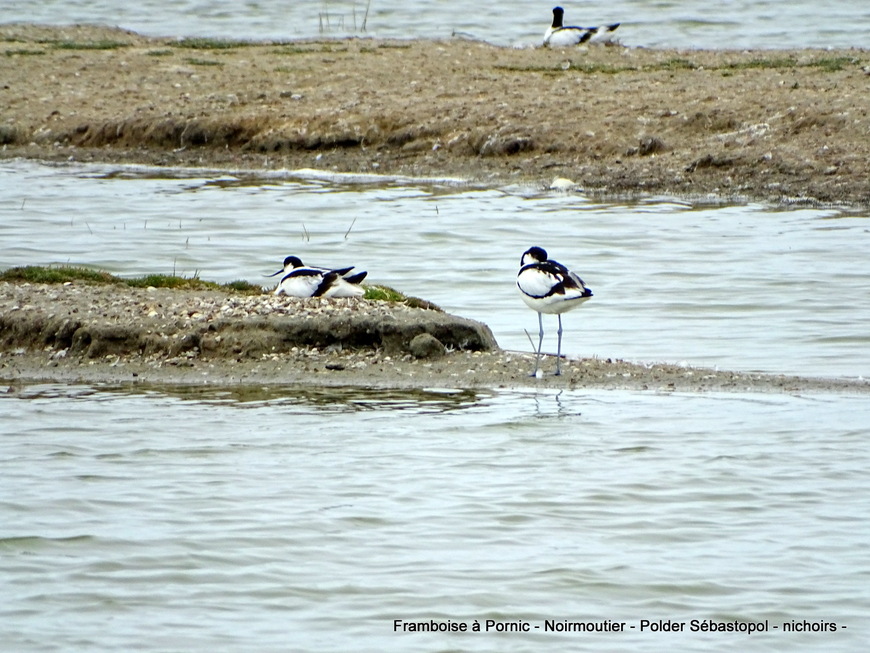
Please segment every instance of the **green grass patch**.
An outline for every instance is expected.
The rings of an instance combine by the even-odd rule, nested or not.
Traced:
[[[221,288],[217,283],[204,281],[195,276],[190,278],[171,275],[153,274],[142,277],[126,279],[122,282],[127,286],[145,288],[149,287],[194,290],[213,290]]]
[[[202,66],[221,66],[225,65],[221,62],[191,57],[188,57],[183,60],[187,63],[191,65]]]
[[[652,69],[661,70],[696,70],[701,66],[689,60],[680,58],[676,58],[665,61],[655,65]]]
[[[170,49],[161,49],[159,50],[153,50],[146,52],[147,56],[159,57],[170,56],[174,54],[174,51]]]
[[[840,57],[826,57],[815,61],[808,65],[816,66],[827,72],[833,72],[840,71],[850,65],[857,65],[862,62],[854,57],[842,56]]]
[[[12,49],[10,50],[5,50],[4,54],[7,56],[35,56],[47,54],[45,50],[18,49]]]
[[[283,55],[318,54],[329,53],[343,53],[348,51],[347,46],[336,46],[324,43],[316,43],[308,46],[294,45],[286,45],[273,50],[271,54]]]
[[[725,69],[730,70],[767,69],[771,69],[792,68],[797,66],[797,60],[791,57],[778,57],[774,58],[753,59],[746,61],[731,62],[711,69],[717,70],[721,70]]]
[[[221,287],[227,289],[246,294],[261,294],[263,290],[262,286],[243,280],[236,280],[222,285]]]
[[[847,67],[860,65],[861,61],[855,57],[845,56],[824,57],[801,62],[794,57],[786,57],[757,58],[744,61],[734,61],[716,65],[705,66],[689,59],[675,58],[638,67],[631,65],[616,65],[604,62],[571,61],[569,67],[564,68],[562,63],[543,66],[500,65],[493,67],[498,70],[521,73],[538,73],[548,75],[555,75],[575,73],[588,74],[605,74],[612,75],[628,72],[644,72],[690,70],[704,70],[721,72],[723,76],[729,76],[739,70],[777,70],[793,68],[818,68],[826,72],[834,72],[843,70]]]
[[[0,280],[5,281],[40,283],[52,284],[79,281],[104,284],[119,283],[120,279],[106,272],[82,267],[70,267],[66,266],[56,267],[27,266],[23,267],[13,267],[0,274]]]
[[[258,45],[257,43],[250,41],[246,41],[206,38],[185,38],[174,44],[177,47],[190,49],[213,50],[227,50]]]
[[[264,290],[261,286],[240,280],[224,284],[202,280],[197,277],[181,277],[174,275],[153,274],[134,278],[121,278],[104,271],[78,266],[60,266],[54,267],[32,266],[10,268],[0,274],[0,281],[54,284],[75,282],[143,288],[152,287],[191,290],[227,290],[244,294],[262,294]]]
[[[384,301],[394,303],[401,303],[414,308],[419,308],[444,312],[441,308],[431,302],[415,297],[408,296],[388,286],[380,285],[366,285],[364,299],[378,301]]]
[[[366,285],[364,299],[393,302],[404,302],[407,298],[404,294],[388,286],[374,285]]]
[[[64,50],[110,50],[128,47],[128,44],[122,42],[109,40],[100,40],[98,41],[87,41],[83,42],[73,41],[57,41],[49,42],[52,48]]]
[[[587,62],[571,62],[570,67],[565,68],[560,64],[549,66],[523,66],[501,65],[494,66],[495,69],[511,72],[530,73],[539,73],[547,75],[556,75],[568,73],[599,74],[616,74],[631,71],[637,71],[638,68],[631,66],[615,66],[607,63]]]

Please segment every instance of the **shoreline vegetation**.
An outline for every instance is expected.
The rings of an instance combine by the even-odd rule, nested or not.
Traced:
[[[359,38],[269,42],[147,37],[116,28],[82,25],[60,27],[0,24],[0,107],[0,158],[265,172],[312,169],[326,172],[460,180],[489,186],[519,183],[588,194],[622,198],[655,194],[714,201],[767,201],[792,205],[870,207],[870,122],[866,100],[870,55],[865,49],[717,51],[604,47],[511,49],[468,40],[406,41]],[[568,360],[562,377],[529,378],[533,354],[500,350],[487,326],[387,294],[354,301],[278,299],[243,281],[223,287],[202,280],[152,277],[119,281],[96,271],[94,278],[51,278],[58,270],[42,269],[47,276],[8,276],[0,282],[0,377],[12,383],[28,380],[107,382],[358,385],[372,387],[488,387],[617,388],[660,391],[869,391],[864,380],[803,378],[596,359]]]

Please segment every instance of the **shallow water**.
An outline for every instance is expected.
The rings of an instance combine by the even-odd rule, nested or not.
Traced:
[[[531,245],[544,245],[552,256],[576,269],[596,295],[580,309],[564,316],[564,351],[573,356],[591,356],[808,375],[870,377],[870,301],[866,281],[870,275],[870,225],[866,211],[772,208],[761,204],[695,205],[663,198],[634,203],[593,202],[583,196],[523,187],[480,189],[438,183],[349,183],[278,173],[262,178],[178,171],[178,178],[154,177],[166,171],[110,166],[47,166],[23,162],[6,162],[0,166],[0,267],[34,264],[88,264],[124,276],[167,272],[225,282],[239,279],[275,284],[263,276],[277,270],[285,255],[296,254],[308,263],[335,266],[355,265],[370,272],[368,279],[432,301],[449,311],[488,323],[503,348],[529,350],[526,331],[537,332],[537,318],[518,298],[514,282],[521,253]],[[547,347],[555,350],[555,318],[546,317]]]
[[[0,639],[15,651],[220,650],[228,651],[403,650],[529,651],[568,646],[573,650],[631,650],[676,647],[685,651],[864,650],[870,599],[867,427],[870,407],[864,398],[719,395],[661,395],[617,392],[407,392],[278,388],[142,390],[41,385],[0,397],[0,586]],[[834,623],[839,630],[825,633],[655,633],[639,631],[640,620],[692,620]],[[526,633],[409,634],[393,631],[393,621],[523,622],[541,627]],[[546,621],[626,621],[622,634],[563,634],[542,632]]]
[[[861,395],[708,395],[571,391],[399,391],[276,387],[179,388],[22,385],[0,396],[0,641],[12,651],[220,650],[225,651],[539,651],[543,649],[726,651],[865,651],[870,597],[867,506],[870,405]],[[859,376],[868,372],[867,213],[773,208],[762,205],[693,205],[668,199],[619,204],[527,187],[485,189],[444,182],[348,183],[348,178],[280,173],[257,178],[215,173],[93,166],[52,166],[7,160],[0,167],[0,266],[85,262],[124,276],[167,271],[221,281],[260,279],[291,252],[313,263],[356,264],[384,282],[490,324],[502,346],[526,349],[537,320],[517,297],[513,281],[521,251],[535,242],[578,269],[597,295],[565,317],[569,353],[835,376]],[[394,632],[394,619],[411,622],[528,624],[529,632],[435,634]],[[689,632],[691,619],[769,623],[766,634]],[[597,634],[543,632],[546,622],[625,622],[625,632]],[[683,633],[641,631],[641,620],[684,622]],[[782,632],[791,621],[836,632]]]
[[[479,5],[476,11],[456,0],[408,3],[390,0],[309,0],[304,2],[211,0],[144,0],[134,3],[51,0],[29,3],[0,0],[0,14],[3,22],[33,22],[49,24],[98,23],[119,26],[142,33],[161,36],[207,36],[234,39],[288,39],[357,36],[442,39],[457,35],[503,45],[539,45],[551,19],[554,2],[529,2],[525,0],[503,0],[496,5]],[[863,0],[843,0],[823,6],[806,0],[734,0],[713,3],[702,0],[614,0],[604,5],[565,3],[567,24],[580,25],[620,22],[619,36],[625,45],[651,47],[709,48],[743,48],[867,47],[870,30],[870,5]]]

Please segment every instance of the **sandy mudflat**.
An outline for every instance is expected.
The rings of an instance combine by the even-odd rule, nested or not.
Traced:
[[[744,197],[796,203],[870,204],[870,122],[867,97],[870,50],[710,51],[594,47],[568,50],[514,49],[467,41],[390,41],[358,39],[253,44],[150,38],[109,28],[5,25],[0,26],[0,91],[2,156],[242,169],[315,168],[344,172],[459,177],[488,184],[518,181],[547,185],[556,177],[571,179],[588,192],[613,194],[660,193],[687,196]]]
[[[74,282],[69,285],[1,283],[0,288],[0,379],[12,384],[34,380],[99,383],[210,384],[302,384],[326,386],[489,388],[539,387],[621,389],[659,391],[870,392],[870,384],[860,381],[740,373],[658,364],[634,364],[620,360],[574,359],[563,362],[563,376],[553,377],[554,357],[544,358],[544,378],[529,378],[535,360],[530,353],[499,350],[486,325],[436,311],[365,300],[303,300],[265,295],[239,295],[222,292],[123,288]],[[421,333],[434,334],[445,346],[446,354],[421,357],[411,343]]]

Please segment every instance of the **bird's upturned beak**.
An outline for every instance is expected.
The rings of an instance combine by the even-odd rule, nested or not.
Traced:
[[[263,276],[269,277],[273,277],[284,272],[284,269],[282,269],[270,275],[265,275]]]

